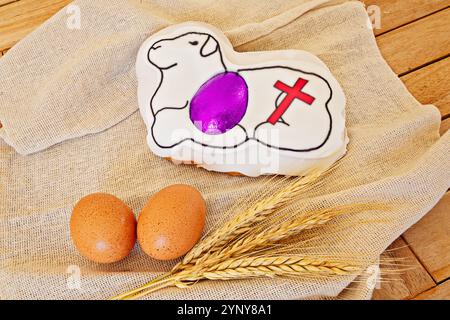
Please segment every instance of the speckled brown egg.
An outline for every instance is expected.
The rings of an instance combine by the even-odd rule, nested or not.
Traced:
[[[137,233],[139,242],[144,252],[156,259],[163,260],[171,260],[182,256],[188,252],[200,239],[205,223],[206,204],[203,198],[199,191],[190,185],[176,184],[165,188],[160,191],[150,198],[143,208],[138,218],[138,222]]]
[[[134,246],[136,239],[136,220],[132,211],[123,201],[112,195],[104,193],[95,193],[83,197],[74,207],[70,223],[70,229],[72,240],[79,252],[84,256],[90,260],[99,263],[110,263],[119,261],[128,255]]]

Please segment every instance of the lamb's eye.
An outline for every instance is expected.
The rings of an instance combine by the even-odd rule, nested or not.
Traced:
[[[198,41],[189,41],[190,44],[196,46],[194,45],[198,45]]]

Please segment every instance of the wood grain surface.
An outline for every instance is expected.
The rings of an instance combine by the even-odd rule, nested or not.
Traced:
[[[389,267],[389,268],[402,273],[398,274],[392,274],[385,271],[379,284],[373,295],[373,299],[381,300],[392,299],[410,299],[427,290],[435,286],[435,283],[427,271],[421,264],[403,239],[399,238],[390,246],[388,248],[384,255],[384,256],[392,259],[393,257],[400,264],[405,264],[395,268]],[[403,269],[407,269],[407,271],[403,271]]]
[[[416,98],[417,100],[423,104],[432,104],[439,108],[440,111],[443,118],[450,116],[450,59],[444,59],[403,76],[401,79],[409,90]]]
[[[371,5],[377,5],[380,9],[382,20],[381,28],[374,30],[376,36],[399,27],[405,25],[450,6],[450,0],[365,0],[363,1],[369,9]]]
[[[55,13],[70,2],[69,0],[20,0],[1,6],[0,7],[0,52],[8,49],[36,28]]]
[[[450,127],[450,0],[363,0],[370,9],[381,12],[381,28],[373,30],[381,52],[384,58],[415,98],[423,104],[434,104],[439,108],[442,118],[440,133],[444,134]],[[409,262],[410,268],[397,277],[388,274],[374,293],[373,299],[450,299],[450,196],[448,192],[440,202],[421,220],[390,246],[386,254]],[[15,44],[35,29],[59,10],[72,1],[66,0],[0,0],[0,56],[4,55]]]
[[[450,287],[450,281],[446,281],[446,282],[440,285],[426,291],[418,295],[415,299],[418,300],[447,300],[449,299]]]
[[[406,25],[377,37],[377,42],[384,57],[396,74],[401,75],[409,72],[446,57],[450,54],[450,9],[446,9]]]
[[[450,118],[446,118],[448,119],[444,119],[441,123],[440,130],[440,134],[441,136],[447,132],[450,128]],[[447,213],[449,214],[450,209],[447,208]]]

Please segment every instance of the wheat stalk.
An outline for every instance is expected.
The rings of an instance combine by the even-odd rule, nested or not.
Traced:
[[[275,243],[300,233],[303,231],[312,229],[328,222],[334,218],[341,215],[366,210],[373,210],[383,206],[375,204],[356,204],[354,205],[345,205],[338,207],[321,209],[299,215],[299,217],[294,217],[290,219],[286,216],[291,214],[288,213],[279,219],[285,219],[286,221],[276,224],[272,228],[262,227],[257,231],[252,232],[245,236],[240,237],[223,248],[211,254],[206,254],[198,259],[191,261],[194,264],[214,264],[218,260],[228,257],[238,256],[262,247],[266,247],[273,243]]]
[[[220,279],[242,277],[247,277],[245,273],[254,273],[262,276],[269,275],[285,275],[288,273],[296,274],[300,272],[321,272],[330,274],[347,275],[352,272],[359,271],[360,268],[341,262],[334,262],[315,258],[300,256],[263,256],[261,257],[252,257],[236,259],[230,259],[206,269],[203,273],[204,277],[210,279]]]
[[[124,295],[113,298],[116,299],[136,299],[147,295],[160,289],[172,286],[173,287],[185,288],[201,280],[220,280],[224,281],[229,280],[237,280],[241,279],[269,277],[271,278],[288,276],[301,277],[306,274],[336,276],[344,276],[353,275],[361,272],[362,268],[360,265],[345,263],[340,261],[331,261],[327,260],[301,256],[265,256],[261,257],[252,257],[237,259],[229,259],[213,266],[203,267],[190,265],[190,268],[182,271],[167,278],[156,282]]]
[[[345,212],[343,208],[334,210],[326,209],[319,210],[307,216],[301,216],[293,220],[289,220],[267,229],[261,229],[260,232],[251,233],[245,237],[241,237],[224,248],[209,255],[205,255],[195,261],[195,260],[190,263],[201,264],[205,264],[207,259],[209,263],[214,263],[216,259],[221,259],[224,257],[230,257],[249,252],[259,247],[266,246],[272,243],[285,239],[302,231],[314,228],[331,220],[332,218]]]
[[[355,204],[353,205],[345,205],[337,207],[321,209],[299,215],[299,217],[294,217],[278,224],[276,224],[270,228],[263,228],[258,232],[251,233],[246,237],[242,237],[225,248],[223,250],[222,254],[230,256],[247,252],[256,248],[283,240],[300,233],[303,231],[312,229],[320,226],[343,214],[348,214],[358,212],[365,210],[373,210],[383,206],[375,204]]]
[[[221,248],[231,240],[244,233],[250,230],[254,224],[263,221],[266,217],[285,205],[297,197],[306,189],[320,176],[321,172],[317,171],[313,171],[310,175],[296,179],[288,185],[273,195],[267,197],[262,199],[227,222],[222,226],[195,246],[185,257],[182,262],[178,267],[189,264],[195,259],[208,252],[213,252]]]
[[[203,279],[216,280],[228,280],[241,279],[253,277],[269,277],[293,275],[294,276],[299,276],[304,273],[324,274],[333,275],[347,275],[361,271],[361,266],[353,265],[339,261],[331,261],[324,259],[294,255],[282,256],[274,255],[276,256],[263,256],[229,259],[224,261],[207,267],[199,266],[193,266],[188,270],[186,270],[173,277],[175,283],[195,282]]]

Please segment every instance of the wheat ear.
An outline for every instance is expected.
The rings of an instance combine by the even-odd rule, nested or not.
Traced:
[[[289,219],[268,229],[263,229],[259,231],[250,233],[248,236],[242,237],[231,243],[220,251],[213,253],[214,257],[231,257],[253,251],[257,248],[264,247],[269,245],[299,234],[303,231],[312,229],[322,225],[341,215],[353,213],[366,210],[373,210],[379,207],[375,204],[357,204],[353,205],[344,205],[339,207],[322,209],[313,211],[306,214],[302,214],[298,217]],[[202,257],[196,263],[201,264],[206,260]],[[214,262],[214,258],[210,257],[209,261]]]
[[[250,233],[248,236],[242,237],[220,250],[215,252],[210,255],[206,255],[196,260],[195,259],[195,264],[204,265],[206,261],[210,264],[227,257],[231,257],[249,252],[259,247],[266,246],[297,234],[302,231],[310,229],[323,224],[329,221],[334,217],[346,211],[338,210],[322,209],[324,210],[319,210],[308,216],[302,216],[293,220],[289,220],[273,227],[264,230],[260,230],[260,232]]]
[[[313,171],[310,175],[296,179],[287,186],[282,189],[275,194],[261,200],[256,203],[249,208],[238,214],[210,235],[200,242],[186,255],[181,264],[184,265],[191,263],[192,260],[196,259],[207,252],[213,252],[221,248],[231,240],[246,232],[255,224],[264,220],[269,215],[291,201],[312,184],[322,173],[318,171]]]

